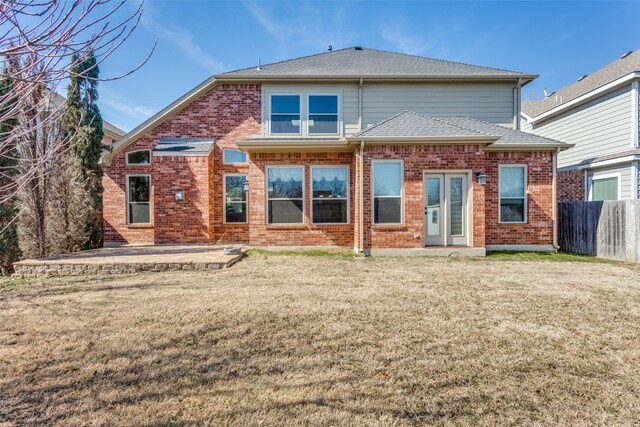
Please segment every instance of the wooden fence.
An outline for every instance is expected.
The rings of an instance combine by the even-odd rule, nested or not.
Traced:
[[[640,262],[640,200],[625,200],[623,201],[588,202],[563,202],[559,204],[558,215],[558,233],[560,249],[564,251],[618,260]]]

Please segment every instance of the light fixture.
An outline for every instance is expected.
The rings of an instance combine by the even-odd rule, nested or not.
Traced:
[[[249,181],[247,180],[246,179],[243,185],[243,189],[246,194],[249,190]]]
[[[483,172],[480,172],[476,173],[476,180],[479,186],[485,186],[487,181],[487,177]]]

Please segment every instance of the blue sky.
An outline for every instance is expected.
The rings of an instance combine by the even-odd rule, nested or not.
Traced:
[[[640,48],[640,2],[590,1],[435,2],[427,1],[357,1],[343,2],[321,1],[172,1],[146,0],[141,24],[132,38],[101,66],[101,75],[108,78],[129,70],[145,57],[157,37],[158,45],[150,61],[136,73],[121,80],[100,83],[100,107],[105,119],[128,131],[213,74],[256,65],[259,57],[264,63],[323,52],[331,45],[336,49],[355,45],[538,74],[540,78],[522,89],[525,97],[539,97],[544,86],[551,92],[617,59],[624,52]]]

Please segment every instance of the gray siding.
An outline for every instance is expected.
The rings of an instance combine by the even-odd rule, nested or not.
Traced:
[[[525,132],[533,133],[533,126],[526,121],[525,119],[521,119],[521,130]]]
[[[559,154],[557,166],[562,167],[573,165],[589,159],[631,149],[631,127],[632,123],[631,92],[630,85],[607,94],[553,118],[534,125],[532,131],[533,133],[559,140],[564,142],[577,144],[576,146]]]
[[[408,110],[433,116],[466,116],[512,127],[514,114],[513,95],[513,84],[487,82],[483,83],[397,83],[381,84],[369,83],[365,82],[362,90],[363,128],[383,120],[403,110]],[[264,135],[268,135],[269,117],[268,94],[273,93],[297,93],[304,94],[323,92],[339,92],[342,97],[342,118],[344,136],[359,132],[358,113],[358,85],[354,83],[334,84],[305,83],[295,84],[283,84],[269,83],[262,86],[263,97],[262,114]]]
[[[439,83],[417,84],[373,84],[365,84],[363,95],[363,117],[364,127],[373,124],[403,110],[408,110],[432,116],[466,116],[512,127],[514,118],[513,85],[494,83]]]
[[[589,187],[591,184],[591,179],[619,173],[621,179],[620,184],[620,198],[624,200],[632,198],[632,179],[638,177],[633,177],[631,165],[629,162],[625,164],[614,167],[591,170],[587,173]]]

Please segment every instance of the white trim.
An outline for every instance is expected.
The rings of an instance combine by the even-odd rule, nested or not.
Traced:
[[[372,159],[371,164],[371,225],[393,226],[394,225],[404,225],[404,204],[405,200],[404,193],[405,188],[404,169],[404,159]],[[400,223],[375,223],[375,198],[374,194],[375,164],[377,163],[400,163],[401,187],[400,196],[400,206],[401,210],[400,215]],[[378,198],[396,198],[399,196],[378,196]]]
[[[152,178],[151,174],[125,174],[126,184],[126,225],[135,225],[133,226],[142,225],[153,225],[153,219],[152,197],[153,191],[152,182]],[[143,223],[130,223],[130,214],[129,187],[129,177],[148,177],[149,181],[149,222]]]
[[[502,224],[528,224],[528,164],[498,164],[498,195],[499,201],[498,205],[499,223]],[[500,193],[500,188],[501,170],[504,168],[524,168],[524,216],[523,221],[503,221],[501,217],[501,203],[502,197]],[[505,197],[505,199],[519,199],[522,197]]]
[[[305,94],[306,105],[305,128],[306,134],[304,135],[316,137],[321,136],[341,136],[343,127],[342,112],[342,96],[341,92],[309,92]],[[310,111],[310,102],[309,98],[312,96],[335,96],[337,100],[337,112],[335,113],[337,122],[337,133],[309,133],[309,127],[310,115],[313,115]],[[334,115],[333,114],[313,114],[316,115]]]
[[[521,245],[515,244],[513,245],[487,245],[486,248],[487,252],[498,251],[515,251],[538,252],[557,252],[557,249],[552,246],[554,245],[547,245],[543,244],[537,245]]]
[[[223,224],[233,224],[231,225],[240,224],[249,224],[248,199],[248,194],[245,194],[245,201],[233,201],[229,203],[244,203],[245,205],[246,217],[246,221],[242,222],[237,222],[233,221],[231,222],[227,221],[226,216],[226,205],[227,201],[226,198],[227,192],[226,177],[231,176],[241,176],[245,177],[245,182],[248,178],[248,173],[224,173],[223,176]]]
[[[296,226],[305,225],[306,203],[306,169],[305,165],[288,165],[270,164],[265,166],[265,224],[268,226]],[[269,177],[268,174],[270,168],[278,169],[287,168],[297,168],[302,169],[302,221],[298,223],[269,223],[269,217],[268,202],[271,200],[300,200],[299,198],[291,199],[285,199],[281,198],[271,199],[268,196]]]
[[[268,122],[268,135],[272,135],[281,136],[286,135],[299,136],[303,135],[303,102],[302,104],[303,97],[301,93],[295,92],[268,92],[268,112],[267,116]],[[272,130],[272,96],[298,96],[299,100],[299,128],[299,133],[273,133]],[[295,113],[274,113],[277,115],[295,115]]]
[[[632,199],[640,199],[640,182],[639,184],[640,176],[640,161],[635,161],[631,163],[632,183]]]
[[[247,153],[241,150],[232,148],[223,148],[223,157],[222,155],[223,164],[228,165],[246,165],[248,162],[248,157]],[[228,151],[232,151],[242,153],[245,157],[245,161],[243,162],[226,162],[225,159],[225,152]]]
[[[133,150],[125,153],[125,165],[128,166],[140,167],[141,166],[150,166],[152,163],[152,154],[151,149],[139,149],[137,150]],[[129,155],[133,153],[139,152],[143,152],[141,151],[147,151],[149,154],[149,163],[144,164],[142,163],[130,163],[129,160]]]
[[[350,225],[350,209],[351,205],[350,200],[350,188],[351,178],[349,165],[328,165],[319,164],[310,166],[310,173],[309,177],[310,181],[310,220],[310,224],[321,226],[334,225]],[[314,169],[326,169],[328,168],[341,168],[346,169],[347,173],[346,191],[347,213],[346,222],[330,223],[315,223],[313,220],[313,200],[343,200],[346,198],[333,198],[329,199],[319,198],[315,199],[313,196],[313,173]]]
[[[566,166],[558,168],[558,172],[563,172],[568,171],[585,169],[598,168],[636,161],[636,160],[640,160],[640,154],[635,155],[630,155],[622,157],[600,161],[596,162],[570,166]]]
[[[566,110],[586,102],[614,89],[627,84],[635,79],[640,78],[640,72],[633,72],[586,94],[558,106],[533,118],[529,122],[532,124],[542,121]]]
[[[632,82],[631,102],[632,102],[631,108],[632,114],[632,129],[631,148],[640,148],[640,144],[639,140],[640,134],[640,127],[639,104],[640,100],[639,95],[639,83],[637,80]]]
[[[591,175],[587,174],[588,180],[588,196],[587,201],[593,201],[593,181],[612,178],[617,178],[617,200],[622,200],[622,196],[621,192],[622,186],[622,172],[612,172],[600,174],[596,171],[591,171]],[[599,174],[597,176],[594,174]]]

